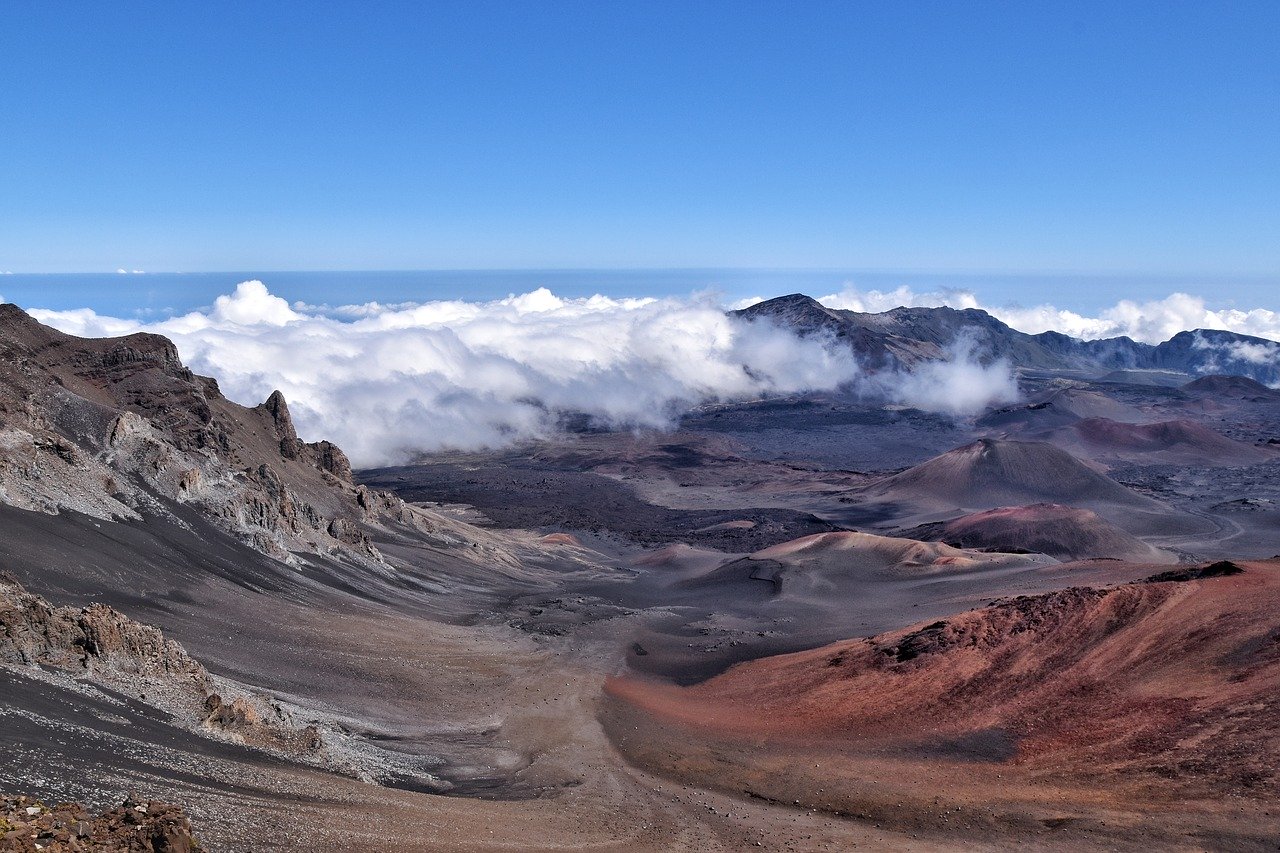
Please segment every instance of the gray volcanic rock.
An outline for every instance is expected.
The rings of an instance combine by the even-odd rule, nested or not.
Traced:
[[[43,598],[27,591],[11,577],[0,573],[0,666],[22,670],[37,667],[60,672],[78,680],[106,686],[125,694],[139,696],[150,705],[161,708],[193,730],[215,732],[248,744],[311,759],[322,745],[318,731],[311,727],[294,728],[286,724],[278,707],[244,690],[228,701],[214,690],[216,680],[224,689],[232,684],[224,679],[216,679],[177,642],[165,637],[160,629],[134,621],[113,608],[96,602],[84,608],[56,607]]]
[[[1083,419],[1105,417],[1115,421],[1134,422],[1145,420],[1146,416],[1138,409],[1096,392],[1075,388],[1053,390],[1034,399],[1029,403],[1002,408],[990,412],[977,420],[977,426],[1009,433],[1048,429],[1068,425]]]
[[[11,304],[0,306],[0,502],[43,512],[71,509],[102,519],[136,519],[142,514],[166,514],[165,500],[198,505],[203,513],[262,552],[291,563],[295,552],[342,552],[355,559],[382,560],[361,527],[389,521],[417,525],[419,512],[395,498],[373,499],[353,485],[350,461],[331,442],[306,443],[298,437],[284,396],[276,390],[258,407],[246,408],[224,398],[213,379],[197,376],[183,365],[172,342],[148,333],[105,339],[81,339],[47,328]]]
[[[1177,388],[1183,386],[1191,379],[1190,375],[1184,372],[1144,368],[1114,370],[1098,378],[1098,382],[1113,385],[1127,385],[1160,388]]]

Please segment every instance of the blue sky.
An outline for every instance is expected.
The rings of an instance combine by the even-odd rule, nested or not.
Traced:
[[[0,3],[0,271],[704,267],[824,267],[932,271],[1097,271],[1280,276],[1280,66],[1275,59],[1280,3],[898,2],[871,3],[633,2],[143,4]]]

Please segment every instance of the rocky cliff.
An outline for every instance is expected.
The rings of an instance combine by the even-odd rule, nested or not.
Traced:
[[[353,484],[350,462],[339,448],[326,441],[307,443],[298,437],[283,394],[273,392],[263,404],[248,409],[223,397],[215,380],[195,375],[183,365],[172,342],[150,333],[103,339],[81,339],[44,326],[13,305],[0,305],[0,502],[48,513],[72,510],[102,519],[136,519],[144,515],[173,515],[177,505],[189,504],[258,550],[292,563],[294,552],[331,553],[369,562],[382,560],[365,531],[381,523],[405,523],[432,528],[432,520],[397,499]]]

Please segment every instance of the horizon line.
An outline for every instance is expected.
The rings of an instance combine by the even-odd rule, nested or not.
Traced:
[[[482,273],[690,273],[739,272],[746,273],[815,273],[977,277],[981,276],[1008,277],[1014,276],[1126,278],[1199,278],[1216,276],[1236,278],[1280,279],[1280,271],[1236,270],[1181,271],[1167,270],[994,268],[990,269],[964,269],[888,267],[789,266],[548,266],[544,267],[482,267],[316,268],[169,270],[110,269],[34,271],[0,270],[0,276],[54,276],[109,275],[123,277],[154,275],[259,275],[317,273],[329,274]]]

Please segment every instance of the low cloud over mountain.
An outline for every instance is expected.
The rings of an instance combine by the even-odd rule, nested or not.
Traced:
[[[277,388],[289,399],[301,434],[333,436],[359,465],[388,461],[418,450],[499,445],[552,432],[561,413],[576,411],[610,426],[666,426],[679,411],[705,401],[834,388],[853,380],[861,373],[853,352],[819,339],[804,339],[768,323],[751,324],[726,315],[713,301],[562,299],[544,290],[487,303],[448,301],[399,306],[367,305],[333,309],[291,305],[254,280],[221,297],[208,309],[148,325],[83,311],[32,311],[42,321],[73,334],[95,336],[147,329],[170,337],[194,371],[215,375],[230,398],[256,402]]]
[[[203,310],[153,323],[100,315],[88,309],[30,312],[41,321],[74,335],[101,336],[148,330],[170,337],[191,369],[215,376],[230,399],[253,404],[279,388],[290,401],[300,435],[330,437],[348,450],[357,466],[399,461],[418,451],[499,446],[554,433],[567,414],[585,414],[596,424],[612,427],[664,427],[689,408],[702,403],[808,391],[845,390],[955,417],[968,417],[1017,398],[1016,368],[1159,368],[1192,373],[1237,372],[1270,382],[1278,372],[1280,344],[1221,331],[1182,332],[1160,348],[1125,339],[1084,342],[1061,334],[1027,335],[978,308],[971,294],[843,293],[818,301],[795,294],[727,313],[713,298],[671,299],[560,298],[545,289],[490,302],[442,301],[393,305],[374,303],[334,307],[287,303],[259,281],[248,281]],[[1143,340],[1191,325],[1280,328],[1271,312],[1207,312],[1199,300],[1175,295],[1155,321],[1144,308],[1116,310],[1088,323],[1067,311],[1008,319],[1030,329],[1053,323],[1076,333],[1126,331]],[[942,301],[961,308],[895,308],[879,314],[833,309],[838,304],[862,310]]]

